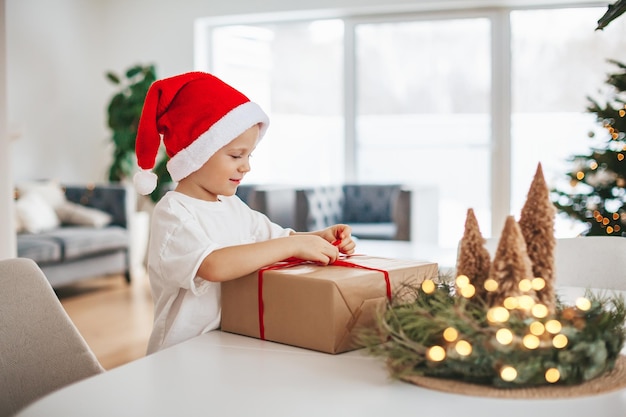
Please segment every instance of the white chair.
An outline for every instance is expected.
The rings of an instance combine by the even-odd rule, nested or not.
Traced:
[[[587,237],[561,238],[556,240],[555,255],[555,282],[557,286],[592,288],[616,290],[626,290],[626,238],[603,236],[585,236]],[[497,247],[498,239],[488,239],[486,246],[492,257]]]
[[[15,258],[0,261],[0,388],[0,416],[11,416],[28,404],[53,391],[69,384],[104,371],[97,359],[66,313],[48,281],[38,266],[31,259]]]

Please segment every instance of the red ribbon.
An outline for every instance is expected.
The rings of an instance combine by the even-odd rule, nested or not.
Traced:
[[[352,268],[357,268],[362,269],[379,272],[383,273],[386,285],[386,294],[389,301],[391,301],[392,295],[391,289],[391,285],[388,271],[376,268],[369,267],[357,264],[340,259],[339,259],[334,262],[330,265],[336,266],[340,266]]]
[[[264,314],[263,295],[263,276],[265,271],[271,270],[282,269],[304,264],[310,262],[295,258],[290,258],[286,260],[260,269],[258,273],[258,306],[259,328],[259,336],[261,340],[265,340]],[[340,259],[339,259],[329,265],[369,270],[383,273],[386,285],[386,292],[387,298],[391,301],[392,294],[391,291],[391,285],[388,271],[380,269],[364,266]]]
[[[263,275],[265,271],[286,268],[302,264],[306,262],[302,260],[294,258],[289,258],[289,259],[260,269],[258,273],[258,304],[259,326],[260,339],[265,340],[264,316],[263,318],[264,311],[263,298]]]

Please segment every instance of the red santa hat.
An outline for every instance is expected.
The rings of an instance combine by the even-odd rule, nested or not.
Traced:
[[[142,169],[134,177],[135,186],[138,192],[144,195],[150,194],[156,187],[157,177],[152,171],[162,138],[168,157],[167,168],[173,181],[177,182],[199,169],[214,153],[253,126],[258,124],[260,128],[259,140],[262,138],[269,124],[269,119],[257,103],[252,102],[243,94],[211,74],[200,72],[190,72],[154,82],[147,93],[138,128],[135,148],[138,166]]]

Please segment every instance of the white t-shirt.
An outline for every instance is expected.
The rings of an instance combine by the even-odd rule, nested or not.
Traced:
[[[173,345],[206,332],[219,328],[221,319],[220,284],[197,277],[197,272],[204,258],[215,249],[241,244],[252,243],[289,235],[290,230],[271,222],[263,213],[252,210],[236,196],[228,197],[220,196],[220,201],[212,202],[196,199],[175,191],[169,191],[156,205],[152,215],[148,256],[148,270],[154,305],[154,324],[148,347],[148,354]]]

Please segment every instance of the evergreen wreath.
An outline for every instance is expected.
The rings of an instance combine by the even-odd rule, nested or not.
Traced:
[[[587,293],[577,306],[568,306],[558,302],[555,313],[540,319],[533,316],[530,309],[518,308],[508,312],[506,321],[497,314],[505,312],[498,307],[489,308],[482,302],[476,302],[457,293],[453,284],[441,277],[439,282],[426,281],[419,287],[406,286],[401,297],[396,297],[379,317],[377,329],[363,330],[359,340],[370,354],[386,358],[388,369],[393,377],[400,378],[413,375],[446,378],[503,388],[516,388],[556,384],[570,385],[585,382],[612,370],[623,346],[625,334],[623,325],[626,315],[624,301],[621,297]]]

